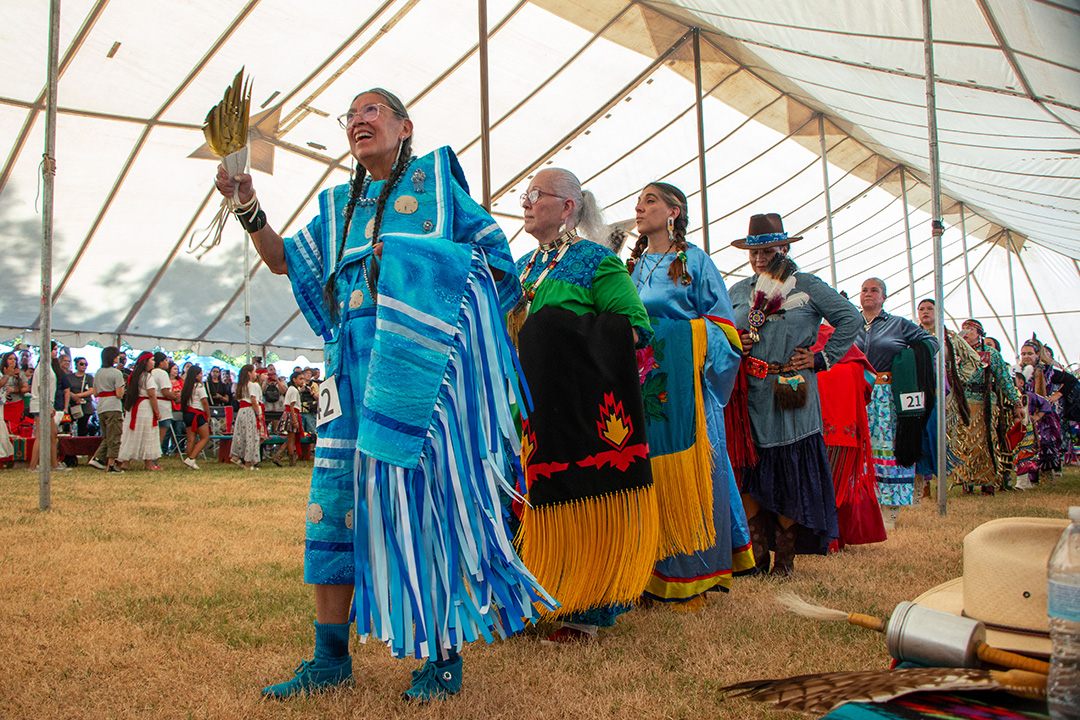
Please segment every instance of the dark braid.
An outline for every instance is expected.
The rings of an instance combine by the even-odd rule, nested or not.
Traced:
[[[349,199],[345,209],[342,232],[339,242],[335,265],[324,287],[324,302],[329,310],[331,320],[336,322],[339,316],[336,294],[336,277],[341,256],[344,251],[355,207],[360,197],[367,171],[363,165],[359,164],[351,182]],[[377,242],[386,199],[400,179],[411,157],[412,134],[401,142],[395,163],[378,199],[372,237],[372,246]],[[409,118],[407,109],[397,96],[381,88],[373,88],[355,97],[368,93],[374,93],[383,97],[391,111],[400,119],[405,120]],[[377,264],[372,276],[367,279],[372,289],[377,279]]]
[[[378,196],[372,235],[372,244],[377,243],[387,199],[402,177],[410,162],[411,157],[412,135],[402,140],[397,158]]]
[[[350,196],[344,212],[343,228],[339,242],[336,257],[338,261],[344,251],[346,241],[355,207],[359,199],[364,180],[367,172],[363,165],[358,164],[350,186]],[[324,287],[323,300],[330,312],[331,320],[336,322],[339,316],[336,295],[336,285],[337,263],[333,269]]]
[[[628,271],[632,273],[637,262],[648,245],[648,237],[644,235],[640,235],[633,248],[627,262]]]

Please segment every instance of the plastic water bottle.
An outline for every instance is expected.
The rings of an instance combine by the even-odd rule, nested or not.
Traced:
[[[1062,534],[1048,563],[1048,610],[1051,631],[1052,647],[1048,685],[1048,707],[1051,720],[1080,720],[1080,507],[1071,507],[1069,511],[1070,525]]]

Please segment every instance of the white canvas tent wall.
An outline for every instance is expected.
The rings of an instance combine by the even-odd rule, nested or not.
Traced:
[[[755,212],[780,211],[790,232],[807,236],[795,249],[801,265],[831,279],[821,152],[827,149],[837,288],[854,292],[865,275],[884,276],[892,294],[886,309],[904,314],[932,289],[919,0],[825,2],[714,0],[645,3],[488,0],[491,173],[495,213],[521,254],[532,242],[521,234],[516,198],[536,169],[552,164],[574,169],[618,221],[631,218],[634,196],[646,182],[662,177],[690,193],[693,240],[703,244],[691,27],[700,27],[709,246],[719,267],[733,279],[745,272],[745,257],[727,247]],[[260,166],[274,173],[255,180],[273,226],[293,232],[313,215],[319,189],[347,180],[346,144],[334,120],[359,89],[387,85],[410,104],[420,151],[445,143],[457,150],[478,198],[482,167],[476,0],[335,0],[307,12],[287,0],[188,2],[130,0],[64,0],[62,14],[53,328],[70,345],[96,339],[240,353],[242,346],[242,232],[231,224],[220,247],[198,262],[185,252],[191,231],[208,223],[217,203],[210,184],[214,166],[201,156],[201,120],[241,64],[255,80],[260,113],[253,142]],[[1007,346],[1035,330],[1072,362],[1080,358],[1080,243],[1080,7],[1075,0],[936,0],[934,23],[945,218],[945,284],[949,317],[979,316]],[[0,337],[18,334],[37,325],[39,219],[35,213],[45,80],[46,4],[28,0],[0,0],[0,160]],[[296,311],[285,280],[252,264],[252,342],[287,355],[320,347]]]

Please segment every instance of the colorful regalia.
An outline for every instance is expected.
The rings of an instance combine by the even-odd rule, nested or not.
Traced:
[[[654,479],[657,485],[662,526],[702,527],[701,518],[712,531],[704,547],[662,551],[646,590],[647,595],[665,601],[685,601],[710,590],[729,590],[733,575],[754,569],[746,518],[728,456],[723,412],[739,370],[741,345],[734,324],[733,310],[723,280],[712,261],[695,245],[687,245],[685,264],[692,281],[688,286],[671,280],[667,270],[676,254],[642,254],[631,274],[655,330],[652,345],[638,352]],[[697,511],[698,518],[683,517],[689,510]]]
[[[563,620],[590,625],[610,625],[620,610],[639,597],[651,574],[658,542],[657,506],[650,467],[633,331],[643,345],[651,336],[649,321],[624,266],[610,250],[569,233],[559,248],[548,253],[538,250],[520,259],[517,267],[527,299],[518,312],[527,313],[518,333],[519,358],[533,403],[523,428],[522,453],[528,487],[528,503],[523,506],[517,540],[524,563],[561,604]]]
[[[935,353],[938,348],[936,339],[920,327],[909,321],[882,311],[869,322],[864,323],[855,342],[865,355],[878,374],[868,414],[879,502],[887,506],[912,505],[915,470],[914,464],[906,466],[900,464],[895,457],[895,442],[899,422],[891,385],[891,372],[894,358],[903,350],[918,342],[925,342]]]
[[[382,639],[397,656],[436,657],[438,648],[459,649],[465,642],[512,634],[536,616],[535,601],[551,609],[555,604],[515,554],[498,495],[518,485],[518,439],[510,407],[515,400],[513,355],[501,318],[521,296],[505,237],[489,215],[471,199],[454,152],[445,147],[412,161],[388,198],[379,237],[384,246],[376,287],[369,272],[375,204],[382,182],[371,182],[355,207],[343,253],[337,250],[349,187],[342,184],[319,194],[319,216],[284,244],[295,299],[309,324],[325,341],[326,381],[337,387],[342,415],[320,426],[307,514],[305,581],[320,584],[354,584],[357,633]],[[338,312],[334,320],[323,300],[323,287],[335,265]],[[503,278],[496,284],[492,269]]]
[[[1048,400],[1032,391],[1025,391],[1024,397],[1027,404],[1028,420],[1021,425],[1023,434],[1016,448],[1016,455],[1015,466],[1017,477],[1017,488],[1024,489],[1029,489],[1033,482],[1039,482],[1040,458],[1040,450],[1039,437],[1033,420],[1034,414],[1051,412],[1052,407]]]
[[[876,374],[862,352],[853,345],[841,360],[825,372],[818,373],[818,387],[821,399],[824,439],[828,454],[836,496],[839,534],[836,546],[840,550],[847,545],[881,542],[887,539],[876,496],[876,487],[867,411],[872,395]],[[818,340],[812,349],[816,352],[821,350],[833,332],[832,326],[822,325],[819,331]]]
[[[1037,393],[1046,399],[1055,393],[1062,393],[1062,398],[1050,403],[1050,408],[1036,425],[1039,448],[1038,465],[1043,475],[1048,476],[1061,471],[1065,455],[1065,435],[1062,418],[1064,405],[1063,398],[1068,396],[1077,384],[1075,377],[1046,363],[1037,363],[1030,372],[1025,366],[1025,391]]]
[[[970,425],[959,429],[959,443],[965,464],[956,471],[956,478],[968,493],[977,485],[983,487],[985,492],[992,492],[992,488],[1006,485],[1014,469],[1015,456],[1004,441],[1005,432],[1012,424],[1010,413],[1013,407],[1023,401],[1012,378],[1012,372],[997,351],[991,348],[984,348],[978,352],[982,365],[981,370],[965,387],[970,413]]]
[[[798,526],[795,548],[798,553],[825,554],[831,542],[838,537],[836,501],[827,454],[822,435],[822,422],[816,372],[806,370],[795,373],[806,388],[806,399],[803,407],[788,409],[778,405],[775,396],[781,374],[769,371],[757,375],[747,372],[749,419],[758,458],[757,464],[743,472],[742,493],[748,493],[766,511],[795,521]],[[753,345],[747,362],[782,367],[789,363],[797,348],[809,348],[815,343],[822,318],[837,328],[823,350],[825,369],[847,352],[861,324],[858,313],[849,302],[812,274],[796,273],[791,294],[806,293],[808,302],[783,312],[770,314],[760,326],[760,340]],[[754,275],[735,284],[730,291],[736,325],[741,330],[750,330],[749,314],[756,284],[762,276]],[[775,535],[766,529],[765,534],[772,546]]]

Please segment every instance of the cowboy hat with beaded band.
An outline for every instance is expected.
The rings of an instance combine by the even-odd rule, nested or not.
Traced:
[[[935,587],[914,599],[917,605],[982,621],[987,627],[986,643],[993,647],[1028,654],[1049,656],[1051,648],[1047,610],[1047,564],[1057,542],[1069,522],[1065,519],[1015,517],[995,519],[979,526],[964,538],[963,576]]]
[[[731,242],[732,246],[741,249],[768,248],[786,244],[803,239],[802,236],[791,237],[784,231],[781,216],[775,213],[753,215],[750,220],[747,236]]]

